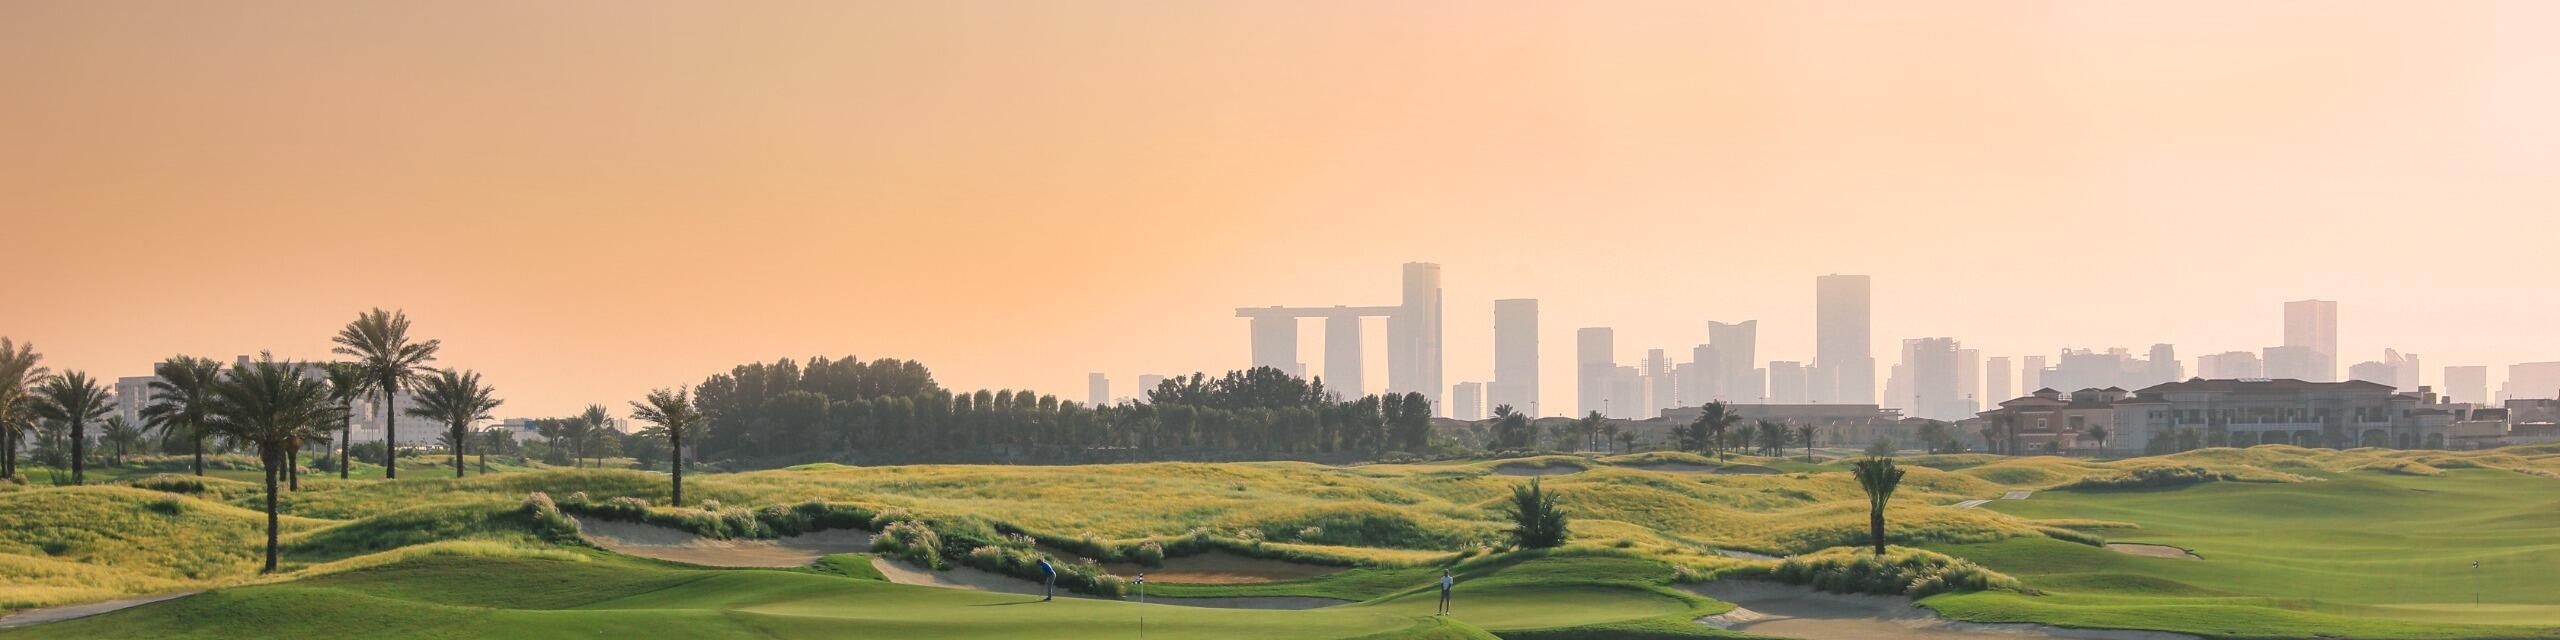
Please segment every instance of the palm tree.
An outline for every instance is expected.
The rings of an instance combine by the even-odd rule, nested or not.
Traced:
[[[573,430],[571,435],[575,442],[574,450],[581,463],[590,450],[590,446],[596,444],[603,438],[617,433],[616,422],[605,406],[598,404],[591,404],[577,417],[572,420],[582,426]],[[601,455],[598,460],[601,469]]]
[[[1583,435],[1589,450],[1595,451],[1599,449],[1598,438],[1602,425],[1607,423],[1607,418],[1597,411],[1593,411],[1583,418],[1575,422],[1573,427],[1576,432]]]
[[[2102,425],[2096,425],[2088,428],[2083,434],[2095,440],[2098,444],[2098,457],[2104,457],[2106,450],[2106,441],[2110,435],[2108,429]]]
[[[1796,426],[1797,434],[1807,452],[1806,463],[1814,463],[1814,454],[1813,450],[1817,427],[1811,424]]]
[[[681,506],[685,437],[698,431],[705,417],[693,404],[685,388],[655,390],[649,393],[644,401],[632,401],[632,418],[653,425],[639,433],[645,436],[667,439],[671,450],[672,504]]]
[[[1701,407],[1700,417],[1691,424],[1699,444],[1711,446],[1713,454],[1721,458],[1725,433],[1743,418],[1731,411],[1730,406],[1722,401],[1712,401]]]
[[[1885,552],[1885,509],[1891,497],[1906,471],[1897,467],[1891,458],[1871,457],[1854,463],[1853,472],[1870,501],[1870,533],[1875,553],[1881,557]]]
[[[494,388],[482,384],[479,373],[466,371],[440,370],[420,381],[413,407],[406,412],[412,416],[442,421],[447,428],[453,454],[453,467],[457,478],[464,476],[464,445],[468,442],[471,423],[492,418],[489,413],[504,402],[494,397]]]
[[[513,432],[502,425],[493,425],[483,429],[480,433],[480,440],[478,464],[483,475],[489,474],[488,455],[493,452],[504,453],[513,445]]]
[[[410,322],[403,312],[389,312],[376,308],[349,323],[332,339],[338,346],[332,352],[357,358],[356,364],[363,369],[373,388],[381,397],[385,420],[385,478],[396,478],[396,413],[393,398],[418,378],[427,363],[434,361],[441,344],[437,339],[412,344],[408,337]]]
[[[143,434],[139,426],[128,422],[122,415],[111,415],[102,423],[101,438],[103,443],[113,445],[115,451],[110,460],[112,466],[121,466],[128,449],[137,448],[143,440]]]
[[[337,403],[341,416],[340,455],[338,461],[342,480],[349,479],[351,471],[350,458],[352,435],[353,402],[370,395],[372,381],[362,366],[354,363],[342,363],[334,362],[325,365],[326,379],[329,385],[331,400]]]
[[[219,432],[256,447],[261,454],[268,517],[266,554],[263,572],[277,571],[279,542],[278,482],[283,470],[283,458],[294,440],[325,432],[328,423],[337,419],[337,404],[330,399],[330,389],[325,381],[304,375],[304,363],[279,363],[263,353],[260,360],[235,368],[214,385],[208,423]]]
[[[40,365],[43,356],[35,352],[32,343],[19,344],[0,336],[0,478],[10,478],[16,475],[15,459],[21,437],[32,420],[31,393],[34,386],[50,372]]]
[[[212,433],[206,423],[212,385],[218,382],[222,364],[211,359],[177,355],[156,364],[154,368],[155,378],[149,385],[150,403],[140,410],[146,426],[162,433],[164,438],[183,434],[192,444],[194,474],[205,476],[204,461],[205,438]]]
[[[1788,428],[1783,424],[1770,420],[1763,419],[1756,422],[1759,446],[1766,454],[1774,456],[1783,456],[1790,439]]]
[[[1547,548],[1561,546],[1569,536],[1569,520],[1567,515],[1555,505],[1555,495],[1544,493],[1538,479],[1533,478],[1524,486],[1513,486],[1513,502],[1507,510],[1515,525],[1511,534],[1516,545],[1523,549]]]
[[[72,447],[72,484],[82,484],[85,479],[85,460],[87,444],[86,425],[102,418],[113,410],[109,392],[83,372],[69,371],[47,379],[37,390],[38,400],[33,407],[35,415],[67,425]]]

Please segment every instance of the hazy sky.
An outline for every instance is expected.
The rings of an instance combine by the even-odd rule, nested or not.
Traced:
[[[368,306],[405,308],[452,366],[482,370],[509,401],[502,415],[553,415],[699,379],[741,361],[813,355],[920,358],[950,387],[1029,387],[1080,400],[1086,371],[1107,371],[1126,395],[1138,373],[1242,367],[1249,353],[1238,305],[1392,303],[1402,261],[1444,265],[1449,382],[1490,378],[1492,298],[1542,299],[1546,407],[1571,406],[1574,328],[1616,326],[1620,361],[1704,342],[1707,320],[1760,319],[1764,359],[1809,359],[1814,275],[1875,274],[1878,355],[1906,337],[1952,335],[1992,356],[2175,342],[2183,357],[2279,343],[2283,300],[2339,300],[2343,367],[2396,346],[2439,366],[2508,362],[2560,359],[2552,223],[2560,201],[2560,3],[2318,2],[911,2],[114,2],[17,0],[0,7],[0,335],[36,342],[54,368],[133,376],[169,354],[320,356],[332,331]],[[1320,324],[1307,324],[1302,347],[1319,367]]]

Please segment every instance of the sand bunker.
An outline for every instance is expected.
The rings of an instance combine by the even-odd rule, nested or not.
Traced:
[[[1692,474],[1699,474],[1716,473],[1720,467],[1712,465],[1672,462],[1665,463],[1654,463],[1627,465],[1621,465],[1628,468],[1665,473]]]
[[[1715,551],[1724,556],[1741,559],[1763,561],[1774,561],[1783,560],[1783,557],[1747,551],[1721,548]]]
[[[1731,580],[1680,586],[1685,590],[1738,605],[1729,613],[1700,619],[1700,623],[1758,635],[1817,640],[1944,640],[1994,638],[2100,640],[2194,640],[2194,636],[2156,631],[2075,629],[2032,624],[1990,624],[1946,620],[1902,597],[1821,593],[1807,587],[1755,581]]]
[[[1740,464],[1717,467],[1712,473],[1721,474],[1775,474],[1780,472],[1776,469],[1758,465]]]
[[[871,547],[872,533],[846,529],[828,530],[772,540],[726,540],[702,537],[689,532],[652,525],[612,521],[593,518],[577,518],[582,534],[597,546],[622,554],[705,566],[785,568],[807,566],[824,556],[839,553],[866,551]]]
[[[2021,500],[2028,499],[2034,492],[2031,490],[2021,490],[2019,491],[2011,491],[2004,494],[2000,499],[2007,500]]]
[[[2172,546],[2134,543],[2107,543],[2104,548],[2122,553],[2150,557],[2187,560],[2202,560],[2190,550]]]
[[[1523,465],[1502,465],[1494,468],[1492,472],[1497,475],[1530,477],[1543,476],[1567,475],[1586,471],[1582,468],[1571,466],[1551,466],[1539,467]]]
[[[139,606],[191,596],[203,591],[193,590],[165,594],[100,602],[23,610],[4,616],[0,616],[0,629],[7,629],[93,616]]]
[[[1307,610],[1348,604],[1352,601],[1312,597],[1274,597],[1183,598],[1171,598],[1151,597],[1146,600],[1147,604],[1236,609],[1281,610]]]

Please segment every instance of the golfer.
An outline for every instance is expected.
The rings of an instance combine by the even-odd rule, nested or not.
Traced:
[[[1056,578],[1056,570],[1048,558],[1044,557],[1039,562],[1039,567],[1044,579],[1044,595],[1043,602],[1054,600],[1054,590]]]
[[[1452,593],[1454,585],[1454,578],[1445,568],[1439,582],[1440,590],[1439,606],[1437,615],[1447,615],[1451,613]]]

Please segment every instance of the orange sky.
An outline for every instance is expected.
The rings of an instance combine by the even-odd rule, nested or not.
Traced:
[[[950,386],[1031,387],[1081,400],[1086,371],[1108,371],[1126,394],[1137,373],[1241,367],[1248,353],[1236,305],[1391,303],[1399,262],[1445,265],[1450,383],[1490,377],[1490,299],[1544,300],[1545,406],[1570,407],[1574,327],[1617,326],[1621,361],[1704,341],[1706,320],[1761,319],[1764,359],[1810,358],[1813,275],[1874,273],[1878,354],[1905,337],[1952,335],[1992,356],[2173,341],[2185,356],[2278,343],[2282,300],[2340,300],[2344,366],[2396,346],[2442,366],[2506,362],[2560,359],[2549,247],[2560,161],[2560,3],[2275,2],[1901,3],[1097,2],[1051,3],[338,2],[134,3],[32,0],[0,4],[0,268],[0,334],[36,342],[54,367],[133,376],[169,353],[319,355],[333,329],[369,306],[403,307],[446,348],[443,364],[485,371],[517,415],[558,414],[696,380],[739,361],[822,354],[921,358]],[[1304,345],[1313,366],[1321,331],[1309,324]]]

